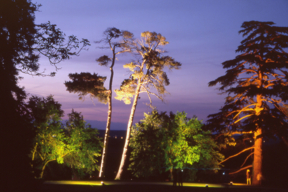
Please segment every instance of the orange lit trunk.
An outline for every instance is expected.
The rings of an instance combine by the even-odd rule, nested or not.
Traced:
[[[262,130],[260,127],[254,134],[255,140],[254,149],[254,153],[253,170],[252,185],[261,185],[262,179],[262,157],[262,137],[258,138],[256,137],[261,134],[262,134]]]
[[[141,83],[139,79],[138,84],[135,93],[135,95],[129,119],[127,127],[126,137],[124,146],[122,155],[121,162],[119,167],[118,172],[115,178],[115,180],[120,180],[122,175],[125,162],[126,162],[128,149],[130,138],[130,134],[133,121],[139,96],[141,85]]]

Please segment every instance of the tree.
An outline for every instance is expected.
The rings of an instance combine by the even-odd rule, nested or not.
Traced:
[[[133,34],[127,31],[120,31],[119,29],[115,28],[109,28],[103,33],[106,37],[103,39],[104,43],[108,44],[112,52],[112,59],[105,55],[100,57],[96,60],[101,66],[107,66],[109,62],[111,62],[110,69],[111,73],[110,77],[109,86],[107,97],[108,107],[108,111],[106,129],[104,139],[104,147],[103,147],[101,163],[99,174],[99,178],[100,178],[104,176],[105,178],[105,167],[106,157],[110,128],[112,116],[112,88],[114,72],[113,69],[115,63],[116,55],[126,52],[130,51],[129,47],[127,46],[127,42],[131,41],[132,37],[133,39]],[[122,36],[122,40],[117,42],[113,42],[112,40],[118,38]],[[121,48],[120,51],[116,52],[116,48]]]
[[[144,118],[140,122],[135,124],[132,128],[131,133],[131,140],[129,146],[132,150],[131,151],[130,160],[131,162],[128,169],[131,170],[134,177],[147,178],[153,177],[158,178],[160,177],[161,173],[165,171],[165,153],[163,149],[164,133],[163,126],[164,122],[163,122],[166,118],[170,120],[169,116],[164,113],[159,113],[155,110],[153,110],[152,113],[147,113],[149,114],[144,113]]]
[[[175,115],[171,112],[169,116],[165,113],[158,113],[155,109],[152,113],[144,114],[145,118],[132,129],[130,148],[132,148],[131,157],[132,162],[129,167],[135,177],[140,177],[159,176],[164,171],[170,170],[171,179],[173,169],[209,168],[215,171],[219,168],[219,162],[223,159],[223,155],[217,151],[218,146],[214,140],[213,140],[209,131],[205,131],[201,130],[202,124],[196,117],[190,118],[192,119],[187,118],[187,114],[183,112],[179,112]],[[193,179],[190,175],[189,179]]]
[[[50,42],[50,48],[48,41],[44,46],[40,46],[41,42],[46,36],[40,34],[42,27],[35,24],[34,21],[35,16],[34,13],[38,10],[39,6],[26,0],[2,0],[0,8],[0,45],[0,97],[1,139],[0,150],[4,158],[1,158],[1,165],[6,165],[1,167],[1,175],[4,175],[1,179],[5,185],[3,188],[8,187],[10,191],[17,190],[16,188],[21,187],[21,189],[32,186],[28,181],[32,176],[30,164],[27,155],[30,149],[30,141],[34,135],[30,118],[24,102],[26,95],[23,88],[19,87],[17,83],[20,78],[18,73],[21,72],[37,75],[45,75],[42,73],[38,73],[39,66],[38,61],[40,51],[39,46],[41,47],[41,51],[50,50],[51,47],[57,49],[62,47],[61,52],[48,52],[47,56],[51,53],[51,58],[59,56],[67,59],[70,57],[65,57],[70,51],[61,45],[56,41],[62,36],[55,30],[50,31],[49,40],[53,40],[54,43]],[[43,26],[50,26],[49,22]],[[81,45],[76,43],[75,48]],[[89,41],[85,41],[85,47]],[[6,143],[10,143],[8,149]],[[17,182],[18,185],[11,184]]]
[[[252,185],[260,185],[263,178],[262,173],[262,137],[287,136],[287,122],[285,119],[284,113],[279,110],[282,105],[286,102],[288,97],[287,83],[288,75],[287,71],[288,65],[288,54],[284,51],[288,46],[288,27],[275,27],[273,22],[269,22],[249,21],[242,24],[243,29],[239,31],[246,38],[240,42],[241,44],[236,51],[242,53],[234,59],[226,61],[222,63],[224,69],[227,69],[226,74],[209,83],[209,86],[214,86],[219,83],[221,86],[218,90],[228,93],[225,104],[221,109],[219,113],[209,115],[208,126],[214,132],[221,134],[231,134],[236,133],[249,134],[253,135],[254,141],[254,155]],[[252,167],[252,165],[246,167]]]
[[[95,43],[99,43],[103,42],[108,45],[112,52],[112,59],[106,55],[99,57],[96,61],[102,66],[107,66],[111,61],[110,70],[111,72],[109,84],[109,88],[107,90],[103,85],[106,78],[101,76],[93,75],[89,73],[73,74],[69,74],[69,78],[73,81],[65,82],[66,87],[69,92],[79,93],[79,99],[83,99],[83,96],[89,94],[91,98],[98,98],[99,101],[103,103],[108,103],[108,111],[106,129],[104,139],[104,143],[101,162],[99,174],[100,178],[104,176],[105,178],[105,167],[107,148],[111,122],[112,116],[112,98],[111,100],[112,93],[112,89],[113,79],[114,73],[113,68],[115,64],[115,60],[117,55],[125,52],[130,52],[129,46],[127,46],[127,42],[131,41],[133,38],[133,34],[127,31],[121,31],[116,28],[109,28],[104,32],[105,38],[102,40]],[[122,39],[115,42],[114,40],[120,38]],[[117,49],[121,49],[118,52]],[[108,48],[106,47],[100,47],[103,48]]]
[[[30,108],[33,119],[33,123],[35,127],[36,131],[36,135],[33,141],[33,148],[31,152],[31,158],[34,169],[38,167],[40,168],[39,178],[43,178],[43,175],[46,167],[49,162],[57,160],[58,163],[63,163],[63,158],[67,153],[67,145],[65,142],[65,135],[62,128],[61,118],[64,113],[61,109],[61,104],[55,101],[51,95],[46,98],[40,98],[33,95],[29,100],[28,107]],[[35,176],[38,177],[37,172]]]
[[[160,34],[153,32],[146,31],[146,32],[141,33],[141,39],[128,42],[129,47],[133,53],[137,56],[139,56],[138,60],[124,65],[124,68],[128,68],[132,73],[129,79],[124,80],[119,90],[115,90],[117,95],[115,98],[119,100],[123,100],[127,104],[131,104],[131,99],[134,95],[134,98],[127,126],[126,140],[124,145],[123,152],[120,165],[115,179],[121,179],[121,174],[122,174],[124,165],[126,160],[128,147],[130,138],[130,133],[138,100],[140,92],[147,92],[150,101],[150,105],[152,104],[151,95],[153,95],[163,101],[163,97],[167,92],[165,86],[169,85],[169,80],[167,74],[163,71],[165,66],[171,69],[179,69],[181,65],[179,62],[174,61],[174,59],[169,56],[163,56],[164,51],[160,48],[168,44],[165,37]],[[157,93],[152,92],[151,90],[156,90]]]
[[[56,161],[60,164],[64,163],[76,169],[81,173],[91,173],[98,168],[96,164],[97,160],[94,158],[100,156],[101,145],[100,140],[96,137],[98,133],[97,130],[90,128],[83,119],[83,115],[72,110],[72,113],[68,114],[69,118],[64,128],[62,125],[62,121],[61,116],[63,116],[63,112],[61,109],[61,104],[55,101],[51,95],[46,98],[41,98],[34,96],[30,98],[28,106],[29,107],[34,118],[33,123],[36,129],[36,135],[33,142],[33,148],[31,152],[31,156],[32,162],[35,168],[39,167],[40,170],[39,177],[43,178],[44,171],[49,162]]]
[[[73,110],[69,115],[68,113],[69,119],[66,123],[65,131],[67,139],[67,143],[71,152],[66,156],[65,155],[64,161],[68,166],[73,168],[77,170],[79,175],[82,176],[86,173],[91,174],[94,170],[99,170],[99,166],[97,164],[97,159],[101,154],[102,143],[98,137],[97,138],[98,133],[97,129],[93,129],[85,122],[81,113],[76,112]]]

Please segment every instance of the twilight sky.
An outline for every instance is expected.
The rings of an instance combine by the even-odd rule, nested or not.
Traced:
[[[243,38],[238,33],[243,22],[252,20],[263,21],[272,21],[278,26],[288,26],[288,0],[141,0],[48,0],[32,0],[43,5],[36,14],[36,23],[40,24],[49,21],[54,24],[68,35],[76,35],[79,39],[84,38],[88,39],[91,43],[88,51],[82,51],[79,56],[63,62],[57,66],[62,68],[57,72],[55,77],[34,77],[21,74],[24,79],[18,83],[25,88],[26,92],[32,95],[46,97],[50,94],[54,95],[55,100],[62,104],[62,108],[65,112],[63,119],[67,119],[67,115],[73,109],[83,114],[86,121],[98,129],[105,129],[107,114],[107,105],[101,104],[95,98],[92,102],[88,96],[84,101],[79,100],[77,94],[69,93],[66,89],[64,82],[69,80],[68,74],[78,72],[89,72],[110,78],[110,71],[108,67],[102,67],[97,64],[95,59],[105,54],[111,56],[111,51],[98,48],[94,42],[103,38],[103,32],[109,27],[115,27],[121,30],[127,30],[133,33],[136,38],[140,37],[141,32],[148,31],[160,33],[170,42],[164,48],[169,56],[182,63],[181,70],[167,71],[170,84],[166,89],[170,94],[165,97],[165,103],[163,103],[154,96],[153,103],[159,111],[185,111],[189,117],[196,115],[199,119],[206,120],[208,115],[217,112],[224,103],[225,95],[218,95],[219,91],[214,87],[208,87],[208,82],[224,74],[221,63],[227,60],[233,59],[236,55],[235,51]],[[113,99],[112,130],[125,129],[132,105],[126,105],[121,101]],[[134,58],[127,54],[119,56],[114,68],[113,90],[119,88],[123,79],[129,77],[129,72],[121,66]],[[148,102],[147,96],[143,94],[138,102],[134,122],[136,123],[143,118],[143,113],[152,110],[144,104]],[[47,74],[55,70],[45,57],[40,59],[41,70],[46,69]],[[109,80],[105,84],[107,89]]]

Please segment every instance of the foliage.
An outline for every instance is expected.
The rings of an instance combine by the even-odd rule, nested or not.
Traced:
[[[67,87],[67,91],[75,93],[78,93],[79,99],[84,99],[85,96],[89,94],[91,98],[96,98],[100,101],[98,102],[107,103],[107,91],[105,87],[104,88],[104,83],[106,79],[106,77],[98,76],[97,74],[83,73],[83,72],[79,74],[77,73],[73,74],[69,74],[69,79],[70,77],[71,81],[65,81],[65,86]]]
[[[68,113],[69,119],[66,123],[65,131],[67,135],[65,136],[69,138],[67,142],[70,152],[65,158],[65,163],[71,167],[77,170],[80,175],[84,175],[84,173],[92,174],[92,172],[99,169],[97,165],[97,161],[96,157],[100,156],[102,145],[101,140],[95,136],[99,135],[97,130],[90,127],[84,120],[82,115],[73,110],[69,115]]]
[[[117,95],[115,98],[119,100],[123,100],[127,104],[131,104],[131,98],[133,97],[132,90],[134,90],[135,95],[137,85],[141,86],[140,87],[140,92],[145,92],[148,94],[151,104],[150,94],[154,95],[163,100],[162,96],[163,97],[166,92],[165,86],[170,84],[167,74],[163,71],[165,66],[171,69],[179,69],[181,65],[179,62],[174,61],[174,59],[168,56],[164,56],[162,55],[165,51],[161,49],[161,46],[164,46],[168,44],[165,37],[160,34],[153,32],[146,31],[146,32],[141,33],[141,39],[128,42],[127,44],[129,45],[132,52],[136,55],[140,56],[140,59],[126,64],[122,67],[129,69],[131,73],[130,78],[125,80],[124,81],[119,89],[115,90]],[[157,94],[151,92],[154,88],[157,92]]]
[[[253,184],[260,184],[261,181],[257,182],[256,175],[261,174],[262,158],[262,140],[263,136],[270,137],[277,135],[287,136],[287,122],[285,119],[285,115],[279,108],[287,102],[288,94],[287,90],[288,78],[287,70],[288,66],[288,54],[284,51],[288,46],[288,27],[275,27],[273,22],[267,22],[251,21],[242,23],[242,30],[238,31],[246,38],[242,40],[241,44],[236,51],[242,53],[234,59],[226,61],[222,63],[224,69],[227,69],[226,74],[209,83],[209,86],[213,86],[219,83],[221,85],[219,90],[227,94],[225,105],[221,108],[219,113],[209,115],[208,127],[215,132],[220,133],[242,132],[247,133],[254,133],[255,145],[254,152],[253,180]]]
[[[233,60],[226,61],[222,64],[223,68],[227,69],[226,75],[220,77],[215,80],[210,82],[208,86],[213,86],[218,83],[222,85],[218,90],[223,90],[230,95],[226,99],[225,106],[221,108],[221,112],[210,116],[209,122],[213,123],[217,120],[221,127],[217,127],[216,131],[226,130],[237,131],[255,131],[257,128],[256,124],[265,130],[265,135],[273,136],[278,133],[286,132],[284,127],[283,116],[278,109],[280,105],[287,100],[287,78],[288,73],[284,70],[288,68],[288,55],[284,50],[288,45],[288,36],[284,35],[288,33],[288,27],[275,27],[273,22],[263,22],[252,21],[248,22],[244,22],[242,26],[243,30],[238,33],[243,33],[243,36],[248,36],[241,43],[236,52],[243,52]],[[246,76],[237,77],[241,74],[246,74]],[[243,116],[250,117],[244,119]],[[240,122],[241,117],[244,121]],[[260,101],[261,106],[258,106]]]
[[[61,109],[61,104],[55,101],[51,95],[46,98],[39,98],[34,96],[30,98],[28,106],[30,108],[34,118],[33,123],[36,129],[36,136],[33,142],[33,149],[31,152],[31,157],[34,167],[41,170],[40,177],[41,179],[48,162],[55,161],[60,164],[66,163],[68,165],[78,170],[82,173],[90,173],[96,169],[97,169],[96,161],[95,157],[100,156],[99,152],[101,149],[100,140],[96,138],[97,130],[92,129],[87,126],[81,114],[74,111],[69,115],[69,120],[67,121],[65,129],[63,129],[61,116],[63,115],[63,111]]]
[[[208,132],[201,130],[202,124],[196,117],[190,119],[186,117],[186,113],[182,112],[183,113],[178,112],[175,116],[172,112],[169,116],[165,113],[158,113],[155,109],[152,113],[144,114],[145,118],[135,125],[132,130],[130,147],[132,148],[130,169],[135,177],[142,177],[146,178],[150,176],[155,176],[159,175],[163,172],[173,169],[212,168],[216,171],[219,166],[219,162],[223,159],[223,155],[219,153],[217,144],[213,140],[209,131]],[[190,179],[194,176],[191,174]],[[196,172],[191,171],[195,174]]]

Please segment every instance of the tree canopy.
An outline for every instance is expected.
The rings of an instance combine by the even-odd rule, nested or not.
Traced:
[[[31,157],[35,172],[36,177],[43,178],[44,171],[49,162],[56,161],[60,164],[64,163],[77,170],[81,174],[86,173],[90,174],[97,169],[98,169],[96,157],[100,156],[101,145],[100,141],[97,137],[98,132],[94,129],[91,129],[85,122],[81,113],[78,113],[73,110],[69,115],[68,113],[69,119],[64,127],[62,124],[63,111],[61,109],[61,104],[55,101],[53,97],[49,96],[46,98],[41,98],[34,96],[30,98],[28,105],[34,117],[33,121],[36,131],[36,135],[33,141],[33,148],[31,152]],[[38,169],[41,173],[36,173]]]
[[[132,128],[130,147],[132,148],[130,169],[135,177],[148,178],[155,175],[156,179],[160,174],[169,170],[170,170],[171,174],[173,169],[187,169],[188,172],[193,172],[187,180],[194,180],[196,171],[190,171],[190,169],[207,168],[212,169],[216,172],[219,167],[219,162],[223,159],[223,155],[218,152],[218,146],[211,136],[210,131],[204,131],[201,129],[202,125],[201,121],[195,117],[191,118],[187,118],[187,114],[183,112],[179,112],[175,115],[171,112],[169,116],[165,112],[159,113],[155,110],[151,113],[145,114],[143,119]]]

